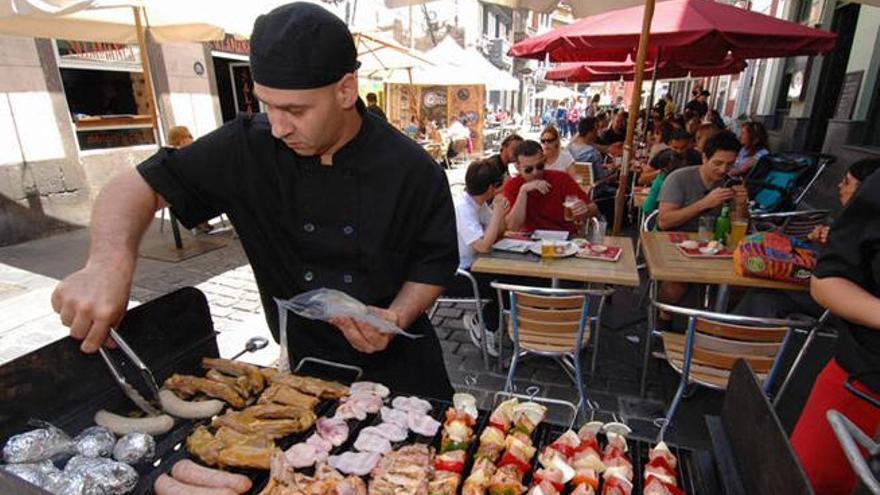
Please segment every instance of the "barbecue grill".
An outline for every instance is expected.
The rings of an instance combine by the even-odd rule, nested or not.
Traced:
[[[776,417],[760,390],[754,375],[744,362],[733,373],[724,412],[721,417],[707,419],[712,436],[713,450],[695,449],[681,445],[670,445],[672,452],[678,459],[678,481],[687,494],[792,493],[811,493]],[[27,421],[34,419],[47,421],[72,435],[93,424],[93,415],[99,408],[122,413],[135,407],[116,385],[98,356],[79,353],[77,342],[63,339],[0,367],[0,446],[12,435],[31,429]],[[160,383],[172,373],[202,375],[201,358],[219,356],[206,298],[197,289],[185,288],[130,310],[118,330],[151,368]],[[156,455],[152,463],[135,466],[141,477],[134,494],[151,494],[154,480],[180,459],[188,457],[184,441],[203,420],[178,420],[172,430],[157,438]],[[632,436],[627,440],[635,474],[633,494],[642,493],[643,471],[653,439]],[[544,422],[536,430],[532,439],[539,451],[567,430],[571,425]],[[0,470],[0,493],[48,494]],[[355,380],[350,369],[312,366],[304,373],[344,381]],[[347,442],[333,452],[349,451],[360,430],[381,421],[377,414],[354,426]],[[254,484],[253,493],[258,493],[268,481],[268,471],[234,470],[250,477]],[[441,421],[450,403],[430,399],[433,417]],[[277,441],[278,447],[285,448],[308,437],[310,431]],[[336,406],[334,401],[324,401],[315,409],[318,416],[331,415]],[[414,437],[393,446],[417,442],[439,446],[439,431],[435,438]],[[475,430],[477,438],[488,422],[488,412],[481,410]],[[472,443],[464,473],[468,473],[478,442]],[[525,480],[527,486],[537,466],[537,455]],[[754,452],[769,452],[778,458],[770,461]],[[784,483],[772,483],[772,479],[783,479]]]

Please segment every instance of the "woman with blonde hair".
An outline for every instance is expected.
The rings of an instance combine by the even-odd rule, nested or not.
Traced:
[[[168,133],[168,146],[175,148],[180,148],[191,144],[194,140],[191,133],[187,127],[182,125],[180,126],[175,126],[170,129]]]
[[[561,148],[561,137],[559,132],[555,126],[549,125],[541,132],[540,140],[544,155],[547,169],[556,170],[567,172],[569,167],[573,164],[575,160],[569,151]]]

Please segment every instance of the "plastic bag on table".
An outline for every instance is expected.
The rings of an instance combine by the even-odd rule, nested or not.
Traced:
[[[329,321],[335,317],[349,317],[368,324],[376,328],[379,332],[397,334],[412,338],[418,338],[422,336],[407,332],[396,325],[372,313],[367,306],[358,300],[340,291],[322,288],[300,294],[288,300],[275,299],[280,312],[284,309],[306,318],[316,320]]]

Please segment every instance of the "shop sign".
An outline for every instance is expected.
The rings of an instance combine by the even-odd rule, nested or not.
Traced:
[[[250,43],[248,39],[236,37],[230,34],[226,34],[223,40],[210,41],[211,49],[215,51],[240,55],[249,56],[250,52]]]

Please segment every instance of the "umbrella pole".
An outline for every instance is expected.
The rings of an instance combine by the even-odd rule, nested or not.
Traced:
[[[132,7],[133,10],[141,63],[143,72],[145,96],[150,105],[150,115],[152,128],[157,144],[161,145],[162,137],[158,127],[157,108],[156,109],[157,102],[154,96],[151,74],[145,39],[145,31],[142,22],[140,7]]]
[[[621,169],[617,193],[615,198],[614,219],[612,233],[615,236],[619,235],[622,222],[626,191],[629,180],[629,163],[632,153],[632,146],[634,138],[634,132],[641,100],[641,89],[644,73],[644,67],[647,54],[647,47],[650,36],[650,31],[655,5],[655,0],[646,0],[643,18],[643,25],[638,48],[634,79],[634,89],[630,104],[626,136],[621,163]]]
[[[657,83],[657,74],[659,65],[661,48],[658,48],[655,56],[652,74],[652,80],[648,103],[646,109],[646,117],[644,123],[643,136],[647,136],[648,125],[650,118],[650,113],[654,103],[656,83]]]

